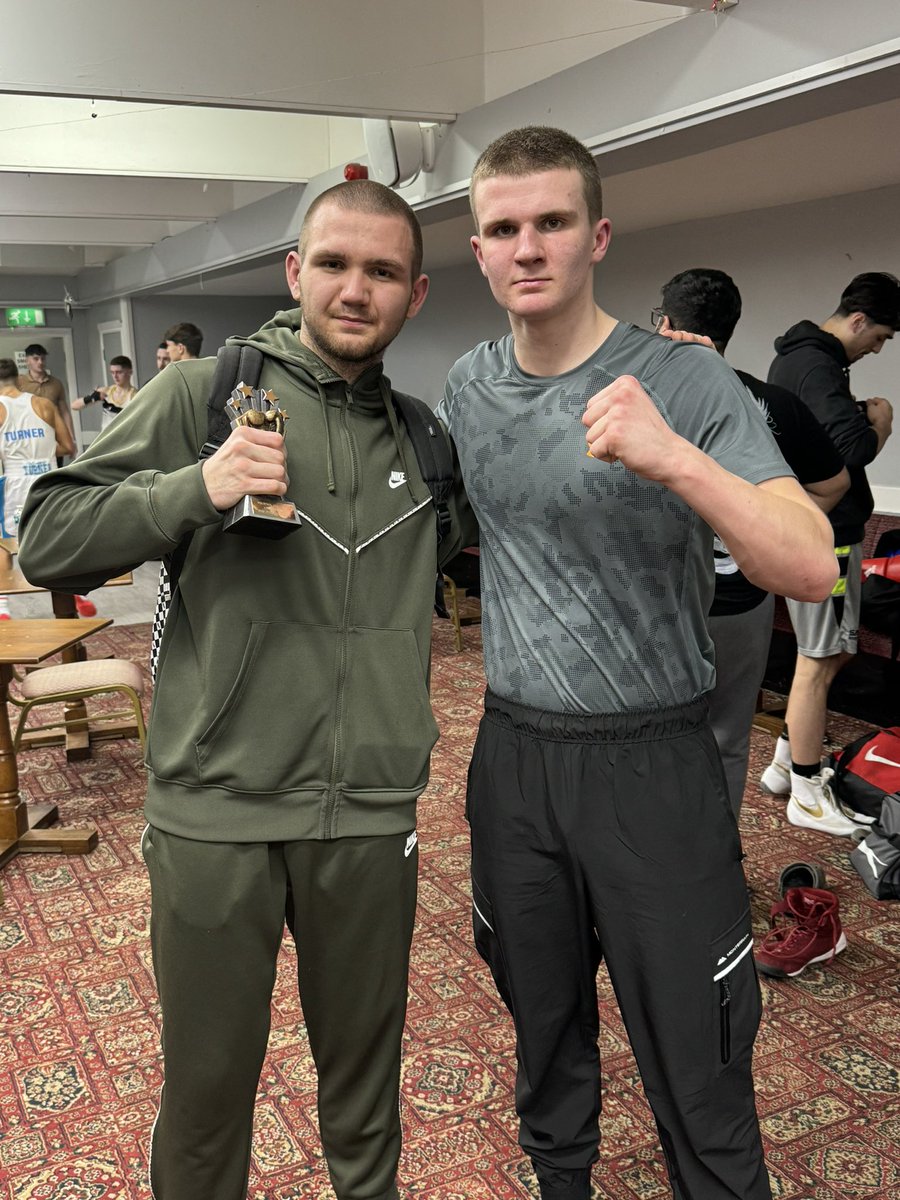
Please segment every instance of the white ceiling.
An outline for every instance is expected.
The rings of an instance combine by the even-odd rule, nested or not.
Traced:
[[[575,0],[555,7],[548,23],[546,0],[391,0],[387,5],[359,6],[358,0],[283,0],[269,9],[224,2],[214,20],[173,0],[159,0],[151,11],[123,6],[98,59],[97,29],[103,27],[103,0],[82,0],[77,10],[61,0],[33,0],[28,8],[5,15],[5,37],[0,43],[0,300],[7,299],[3,281],[32,276],[73,276],[217,219],[282,188],[343,165],[366,151],[359,115],[448,116],[465,113],[552,75],[692,16],[699,10],[663,0]],[[750,122],[727,144],[629,171],[614,153],[607,163],[606,206],[616,233],[900,184],[900,99],[822,117],[811,100],[797,123],[760,135]],[[280,294],[284,287],[282,265],[272,255],[164,290],[216,294]],[[426,263],[431,270],[468,260],[469,217],[432,213],[425,225]],[[43,9],[54,33],[33,56],[18,53],[16,21],[25,29],[40,23]],[[899,84],[872,97],[900,94]]]
[[[361,122],[356,115],[452,116],[654,31],[693,10],[664,0],[577,0],[556,13],[549,36],[545,0],[391,0],[389,5],[359,6],[356,0],[295,0],[270,7],[222,5],[215,12],[185,9],[179,0],[160,0],[149,10],[119,6],[112,27],[103,0],[83,0],[75,9],[56,0],[33,0],[25,11],[5,13],[0,55],[0,292],[3,276],[73,276],[240,207],[287,184],[301,182],[365,154]],[[266,274],[253,269],[237,288],[270,290]],[[22,54],[16,47],[31,44],[35,26],[43,29],[40,54]],[[25,41],[18,42],[16,25],[20,20]]]
[[[100,0],[83,0],[76,19],[70,6],[36,1],[24,15],[30,29],[43,28],[40,55],[17,53],[13,13],[6,14],[0,59],[0,163],[0,290],[3,276],[71,276],[215,218],[289,184],[303,181],[366,154],[361,122],[356,116],[312,115],[356,108],[361,115],[380,113],[380,105],[399,115],[429,115],[426,108],[448,108],[451,116],[658,29],[691,10],[664,0],[577,0],[548,33],[543,0],[397,0],[362,10],[353,0],[271,6],[270,14],[229,4],[195,14],[174,0],[161,0],[141,17],[120,5],[113,28],[98,41],[97,30],[109,25]],[[186,90],[204,88],[235,107],[206,107]],[[204,83],[203,62],[222,50],[212,85]],[[265,277],[254,270],[240,288],[266,286]],[[175,96],[190,97],[191,103],[147,102]],[[56,10],[46,25],[40,25],[41,7]],[[224,27],[233,37],[217,43]],[[345,36],[351,19],[357,37]]]

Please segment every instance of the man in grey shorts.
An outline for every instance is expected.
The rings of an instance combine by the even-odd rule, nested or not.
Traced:
[[[766,666],[773,625],[774,596],[750,583],[738,568],[726,546],[717,538],[715,544],[715,593],[709,616],[709,631],[715,645],[716,683],[708,697],[710,720],[723,761],[732,807],[738,816],[746,784],[753,715]],[[735,373],[760,409],[789,467],[817,506],[827,513],[848,489],[849,475],[835,446],[810,410],[793,394],[737,369]],[[710,337],[716,350],[723,356],[742,312],[741,294],[733,280],[721,270],[694,267],[679,273],[662,286],[657,331],[684,330]]]
[[[785,729],[776,743],[775,758],[760,778],[763,787],[774,794],[789,794],[787,817],[793,824],[849,837],[864,818],[843,810],[830,788],[831,769],[821,767],[829,686],[839,671],[856,652],[861,589],[860,566],[865,525],[875,506],[864,469],[882,450],[892,430],[892,406],[881,396],[858,404],[850,389],[849,367],[869,353],[878,353],[900,326],[900,282],[891,274],[873,272],[856,276],[843,292],[837,310],[819,326],[802,320],[774,343],[777,353],[769,371],[769,381],[796,393],[818,418],[842,457],[851,477],[850,489],[829,514],[840,575],[830,598],[819,604],[787,601],[799,651],[787,708]]]
[[[606,961],[654,1115],[677,1200],[770,1200],[754,1100],[750,1061],[760,1010],[740,843],[705,705],[715,670],[706,619],[713,588],[712,522],[745,572],[761,586],[815,600],[829,594],[835,575],[828,524],[790,474],[757,408],[725,363],[704,347],[677,344],[617,321],[594,304],[593,274],[610,241],[596,162],[580,142],[561,130],[531,127],[506,133],[481,155],[472,177],[475,257],[512,324],[510,336],[478,346],[451,369],[440,411],[451,429],[481,533],[482,611],[488,693],[470,770],[467,804],[471,838],[475,941],[517,1026],[519,1141],[534,1163],[542,1200],[587,1200],[598,1150],[600,1097],[596,971]]]

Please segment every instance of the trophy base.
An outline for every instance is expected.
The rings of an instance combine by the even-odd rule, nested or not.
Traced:
[[[228,511],[224,519],[223,526],[224,531],[272,539],[277,539],[285,536],[302,525],[293,502],[275,497],[257,496],[246,496]]]

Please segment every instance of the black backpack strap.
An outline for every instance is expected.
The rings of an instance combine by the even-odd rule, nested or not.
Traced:
[[[243,383],[252,388],[256,388],[261,374],[263,359],[261,351],[254,347],[226,345],[218,350],[216,367],[207,402],[207,440],[201,448],[199,456],[201,460],[210,457],[224,442],[232,431],[225,407],[235,387]]]
[[[436,516],[438,548],[449,532],[452,523],[449,502],[454,483],[454,459],[448,435],[432,410],[421,399],[394,390],[393,396],[412,443],[421,476],[431,493]],[[444,597],[443,576],[438,565],[436,572],[434,608],[439,618],[450,619]]]
[[[242,383],[252,388],[257,388],[264,360],[261,351],[254,347],[226,345],[218,349],[216,366],[207,401],[207,436],[198,456],[200,461],[210,457],[224,443],[231,431],[231,425],[225,407],[234,389]],[[192,534],[187,534],[164,562],[168,575],[170,595],[174,598],[179,577],[188,553]]]
[[[437,520],[438,545],[450,531],[451,521],[449,502],[454,482],[454,463],[448,435],[432,410],[418,398],[395,391],[393,397],[406,426],[423,480],[431,492]]]

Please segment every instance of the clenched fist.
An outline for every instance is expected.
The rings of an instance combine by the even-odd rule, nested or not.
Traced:
[[[201,469],[205,486],[211,501],[217,510],[226,511],[247,495],[284,495],[288,485],[283,435],[239,425],[213,455],[203,462]]]
[[[591,397],[581,421],[589,429],[586,436],[589,452],[593,457],[609,463],[619,462],[647,479],[660,479],[671,473],[673,453],[682,440],[666,423],[649,397],[633,376],[620,376],[610,385]]]

